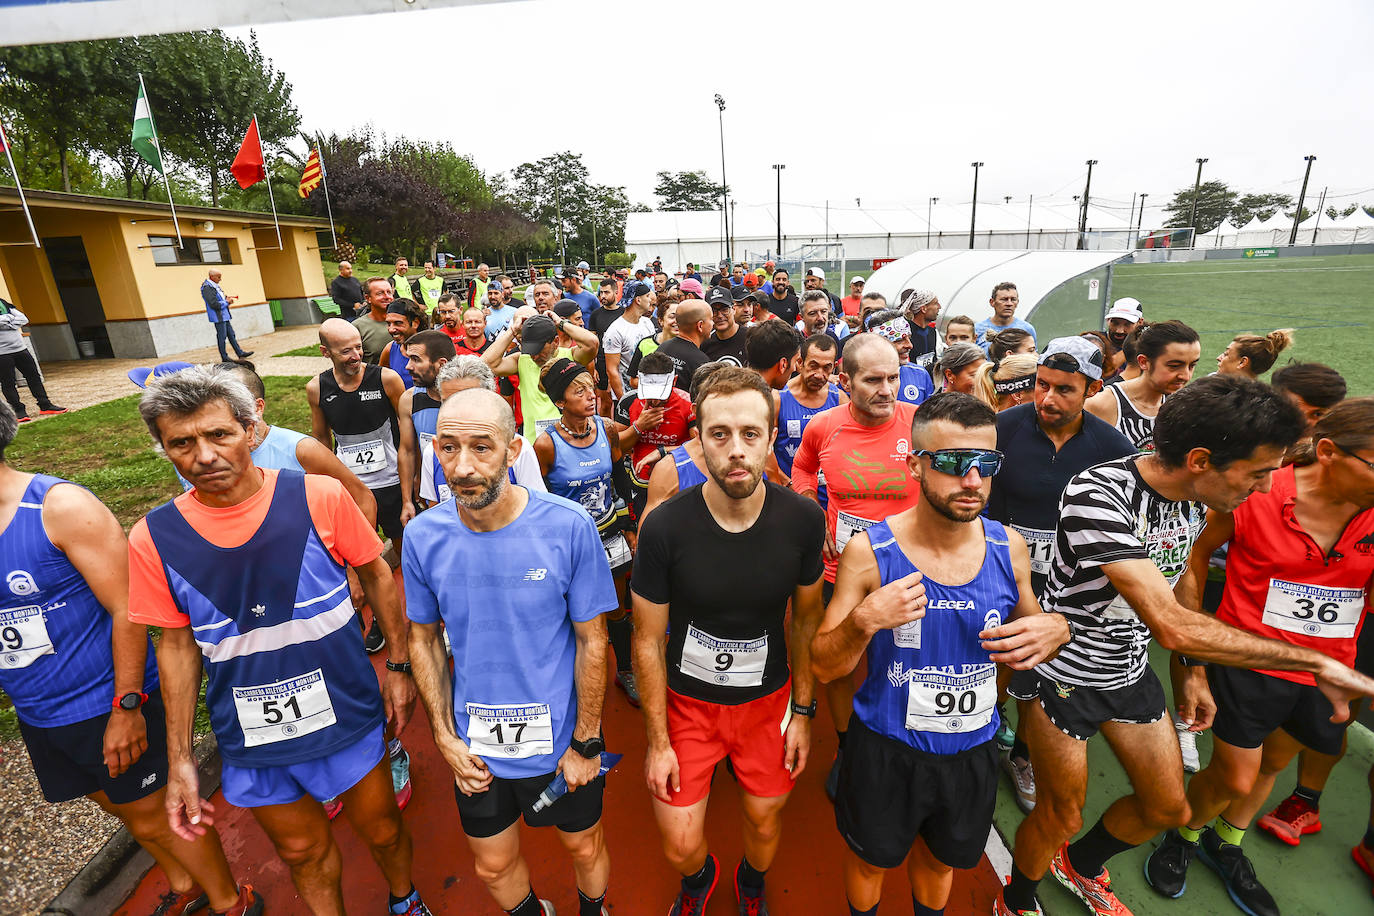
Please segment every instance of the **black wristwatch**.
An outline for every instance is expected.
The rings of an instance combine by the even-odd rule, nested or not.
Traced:
[[[605,742],[603,737],[599,735],[585,741],[581,741],[573,737],[570,742],[571,748],[581,756],[587,759],[597,759],[605,751]]]
[[[411,675],[412,673],[412,665],[410,661],[397,663],[387,659],[385,663],[386,670]]]
[[[810,718],[814,718],[817,713],[817,700],[813,700],[809,705],[805,706],[799,704],[794,701],[791,704],[791,710],[793,714],[803,716]]]
[[[1178,656],[1180,664],[1185,667],[1203,667],[1207,665],[1207,661],[1193,658],[1180,654]]]
[[[127,711],[131,711],[139,709],[148,699],[148,695],[140,692],[128,692],[116,698],[113,707]]]

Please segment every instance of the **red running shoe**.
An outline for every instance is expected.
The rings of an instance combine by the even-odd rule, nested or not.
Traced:
[[[1299,845],[1302,836],[1320,832],[1322,827],[1318,810],[1296,795],[1290,795],[1272,811],[1259,819],[1258,826],[1263,830],[1291,847]]]

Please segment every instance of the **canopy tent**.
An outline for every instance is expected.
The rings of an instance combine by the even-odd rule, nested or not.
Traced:
[[[1278,211],[1265,220],[1255,216],[1241,229],[1225,223],[1210,232],[1198,237],[1197,248],[1250,248],[1287,246],[1292,236],[1292,218]],[[1312,213],[1299,224],[1296,245],[1374,244],[1374,219],[1359,205],[1355,211],[1343,218],[1334,220],[1324,214]]]

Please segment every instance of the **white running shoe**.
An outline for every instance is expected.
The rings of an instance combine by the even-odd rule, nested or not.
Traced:
[[[1009,778],[1015,792],[1017,804],[1024,813],[1028,813],[1036,806],[1036,787],[1033,769],[1030,762],[1015,759],[1009,754],[1004,754],[999,756],[1002,768]]]
[[[1183,770],[1187,773],[1197,773],[1200,768],[1200,758],[1196,743],[1196,733],[1190,730],[1188,726],[1175,716],[1174,721],[1183,762]]]

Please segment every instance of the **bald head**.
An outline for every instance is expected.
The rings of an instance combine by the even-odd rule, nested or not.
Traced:
[[[319,338],[321,345],[331,350],[340,349],[354,339],[361,340],[360,332],[349,322],[341,318],[333,317],[326,319],[319,327]]]
[[[865,367],[874,362],[897,356],[896,348],[888,341],[874,333],[862,333],[851,338],[845,344],[842,361],[844,373],[852,377],[859,375]]]
[[[680,335],[685,336],[695,340],[699,337],[705,337],[709,332],[709,323],[711,319],[711,308],[704,300],[684,300],[678,307],[676,314],[676,321]],[[702,322],[706,323],[703,327]]]
[[[217,269],[211,269],[208,273],[209,279],[217,283],[221,279],[222,275],[221,271]]]
[[[493,391],[482,388],[472,388],[457,392],[444,400],[440,408],[437,421],[437,432],[441,435],[448,429],[460,427],[486,426],[500,433],[502,444],[507,444],[516,438],[516,426],[513,413],[507,402]]]

